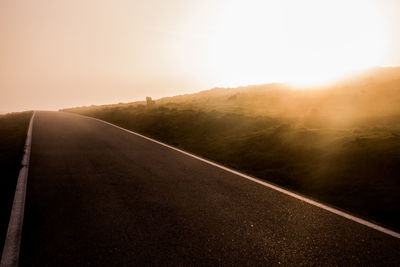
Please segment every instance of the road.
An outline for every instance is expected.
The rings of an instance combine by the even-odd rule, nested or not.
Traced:
[[[32,145],[25,214],[20,261],[20,266],[82,266],[223,265],[256,265],[328,266],[335,265],[400,266],[400,240],[284,194],[184,154],[99,121],[71,114],[58,112],[37,112],[33,126]]]

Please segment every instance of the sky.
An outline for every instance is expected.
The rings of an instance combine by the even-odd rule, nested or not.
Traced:
[[[219,86],[228,87],[275,82],[286,82],[294,84],[315,84],[328,82],[351,71],[376,66],[400,66],[400,0],[394,0],[204,0],[0,0],[0,113],[36,109],[54,109],[87,105],[125,102],[144,100],[146,96],[157,98],[195,92]]]

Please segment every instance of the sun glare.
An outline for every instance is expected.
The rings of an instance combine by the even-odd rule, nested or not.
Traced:
[[[353,70],[371,67],[379,64],[383,54],[383,48],[385,44],[385,29],[379,13],[375,7],[367,1],[343,1],[339,0],[331,1],[308,0],[304,1],[279,1],[251,0],[249,1],[227,1],[227,6],[208,40],[208,66],[223,86],[232,86],[261,83],[272,81],[289,83],[299,85],[316,85],[329,82]]]

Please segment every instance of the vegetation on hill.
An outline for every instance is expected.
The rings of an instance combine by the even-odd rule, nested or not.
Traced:
[[[32,112],[23,112],[19,113],[12,113],[4,115],[0,115],[0,171],[1,175],[0,182],[0,246],[1,252],[3,247],[11,211],[17,181],[22,159],[25,141],[30,119]]]
[[[371,71],[324,88],[305,90],[297,90],[289,86],[278,84],[232,88],[217,88],[195,94],[159,99],[149,105],[143,102],[103,106],[84,107],[64,110],[102,119],[149,136],[239,170],[344,209],[399,230],[400,222],[400,68],[388,68]]]

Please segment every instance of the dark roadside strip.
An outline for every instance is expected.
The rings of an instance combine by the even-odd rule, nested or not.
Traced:
[[[24,145],[26,140],[26,136],[29,126],[29,122],[32,115],[32,111],[25,112],[11,113],[0,115],[0,253],[2,252],[9,221],[19,172],[21,168],[21,163],[24,152]]]
[[[24,148],[24,152],[19,173],[16,189],[9,222],[6,236],[4,244],[2,256],[1,261],[1,266],[18,266],[18,262],[20,247],[22,229],[24,213],[26,190],[31,147],[32,134],[32,130],[33,120],[35,116],[35,113],[33,113],[30,119],[29,125]]]

